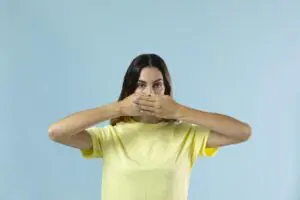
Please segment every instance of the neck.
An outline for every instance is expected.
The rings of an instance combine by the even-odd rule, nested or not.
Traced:
[[[153,123],[153,124],[157,123],[162,122],[163,119],[152,116],[142,116],[134,118],[136,121],[144,123]]]

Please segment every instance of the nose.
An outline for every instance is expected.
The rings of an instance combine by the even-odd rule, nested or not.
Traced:
[[[144,94],[149,96],[153,96],[154,92],[152,88],[153,87],[146,87],[144,91]]]

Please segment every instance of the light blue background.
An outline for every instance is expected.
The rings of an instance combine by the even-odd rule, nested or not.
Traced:
[[[300,200],[300,174],[300,149],[299,145],[300,99],[300,5],[299,1],[273,1],[269,0],[227,1],[112,1],[30,0],[26,1],[8,0],[0,0],[0,64],[1,68],[0,79],[1,88],[0,193],[0,200],[100,200],[101,160],[84,160],[77,150],[51,142],[47,135],[47,127],[53,122],[73,112],[95,107],[116,100],[119,94],[124,73],[131,59],[140,53],[155,52],[165,59],[170,69],[174,84],[176,100],[181,103],[199,109],[227,114],[250,123],[253,128],[253,137],[249,142],[225,148],[212,159],[199,159],[194,169],[190,187],[190,200]]]

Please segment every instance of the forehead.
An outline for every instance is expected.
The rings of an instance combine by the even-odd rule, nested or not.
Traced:
[[[140,80],[142,80],[147,82],[151,82],[155,81],[159,79],[163,79],[162,73],[156,68],[154,67],[147,67],[143,69],[142,69],[139,79]]]

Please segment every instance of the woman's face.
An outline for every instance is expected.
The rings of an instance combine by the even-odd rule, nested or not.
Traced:
[[[145,67],[141,72],[139,79],[137,83],[137,87],[136,88],[135,93],[143,93],[143,94],[151,96],[156,95],[164,95],[165,91],[165,88],[162,74],[157,68],[153,67]]]

